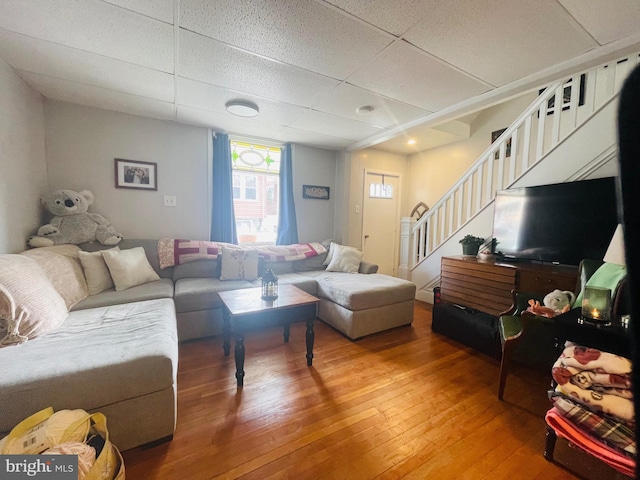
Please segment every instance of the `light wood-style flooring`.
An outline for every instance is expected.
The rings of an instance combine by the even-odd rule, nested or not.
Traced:
[[[545,394],[549,384],[548,374],[520,367],[508,379],[503,403],[496,398],[499,362],[431,331],[431,305],[416,301],[414,325],[371,336],[354,343],[320,321],[316,321],[315,357],[313,367],[306,367],[304,324],[292,324],[290,344],[282,344],[282,329],[275,328],[246,334],[245,387],[237,390],[233,356],[223,357],[221,337],[184,343],[180,347],[178,382],[178,424],[173,440],[151,447],[142,447],[124,452],[128,480],[165,479],[386,479],[568,479],[579,478],[542,457],[545,435],[544,412],[550,407]],[[558,443],[556,458],[566,457],[581,465],[586,457]],[[590,478],[614,478],[613,469],[600,470],[598,461],[585,472]]]

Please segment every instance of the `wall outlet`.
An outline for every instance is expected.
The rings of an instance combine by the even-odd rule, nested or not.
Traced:
[[[176,196],[165,195],[164,198],[164,206],[167,207],[176,207],[177,203],[177,199]]]

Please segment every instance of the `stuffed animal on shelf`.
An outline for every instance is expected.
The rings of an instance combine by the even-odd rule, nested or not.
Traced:
[[[104,245],[117,245],[124,237],[101,215],[87,212],[88,208],[94,201],[94,196],[92,192],[85,190],[78,192],[71,190],[58,190],[41,198],[41,202],[45,209],[53,215],[51,221],[38,229],[37,235],[30,238],[27,243],[32,247],[43,247],[64,244],[78,244],[86,242],[97,241]]]
[[[531,298],[528,302],[530,306],[526,309],[529,311],[537,315],[551,318],[570,310],[572,304],[575,300],[575,294],[570,291],[563,291],[556,289],[545,296],[543,300],[544,305],[540,305],[540,301],[535,301]]]

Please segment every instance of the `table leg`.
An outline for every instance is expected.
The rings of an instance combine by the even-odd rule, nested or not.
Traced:
[[[557,436],[555,432],[551,427],[547,426],[547,430],[546,437],[544,453],[544,458],[549,461],[553,461],[553,457],[555,445],[556,444]]]
[[[224,308],[223,311],[223,346],[224,356],[228,357],[230,354],[230,338],[231,334],[230,315]]]
[[[284,339],[284,343],[288,343],[289,342],[290,334],[290,325],[291,324],[288,323],[284,324],[283,335]]]
[[[236,372],[237,386],[242,388],[243,384],[243,379],[245,374],[244,369],[245,353],[244,338],[244,334],[240,332],[236,334],[236,341],[234,351],[236,367]]]
[[[312,366],[313,357],[314,357],[313,353],[314,339],[314,326],[313,319],[309,319],[306,323],[307,327],[306,334],[306,340],[307,354],[306,352],[307,364],[308,366]]]

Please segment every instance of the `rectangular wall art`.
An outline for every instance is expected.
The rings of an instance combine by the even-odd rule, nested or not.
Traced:
[[[115,184],[116,188],[127,188],[157,191],[157,163],[121,159],[115,158]]]
[[[330,187],[326,186],[303,185],[303,198],[316,199],[324,199],[328,200],[330,196]]]

